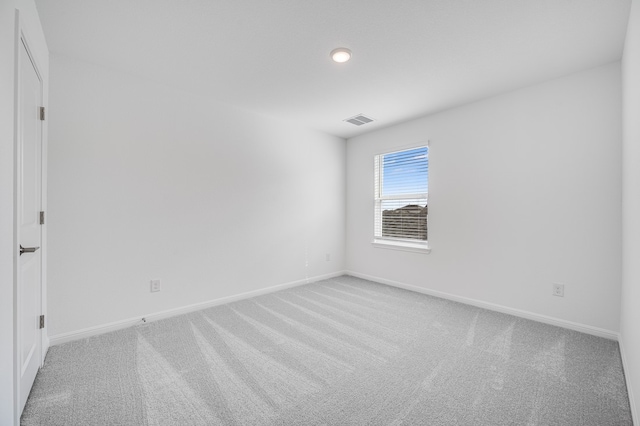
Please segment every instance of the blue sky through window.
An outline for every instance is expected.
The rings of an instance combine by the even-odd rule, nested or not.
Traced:
[[[382,173],[383,175],[382,190],[382,196],[423,193],[428,193],[428,146],[383,155]]]

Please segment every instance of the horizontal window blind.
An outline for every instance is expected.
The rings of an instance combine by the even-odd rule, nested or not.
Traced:
[[[376,239],[405,240],[415,242],[427,242],[427,217],[428,209],[427,205],[428,189],[428,146],[406,150],[388,153],[375,156],[375,224],[374,235]]]

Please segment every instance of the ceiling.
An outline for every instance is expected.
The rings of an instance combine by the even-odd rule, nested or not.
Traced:
[[[346,138],[503,92],[621,59],[631,0],[77,0],[36,0],[50,51],[128,73],[235,106]],[[341,65],[330,61],[329,52],[336,47],[349,47],[353,52],[352,60]],[[363,113],[376,121],[359,127],[342,120]]]

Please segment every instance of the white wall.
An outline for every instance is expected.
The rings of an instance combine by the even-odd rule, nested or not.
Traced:
[[[621,92],[620,63],[614,63],[405,123],[347,140],[347,269],[355,273],[551,317],[613,332],[618,332],[621,271]],[[432,251],[429,255],[373,247],[373,158],[375,154],[423,142],[430,140],[429,241]],[[551,291],[553,282],[565,284],[565,298],[553,297]]]
[[[638,0],[633,0],[628,28],[622,65],[623,99],[623,274],[621,314],[621,344],[625,361],[625,371],[635,420],[638,422],[640,403],[640,117],[640,5]]]
[[[32,53],[36,57],[44,82],[45,106],[47,101],[48,73],[48,51],[34,2],[30,0],[0,0],[0,424],[4,425],[17,424],[17,415],[13,398],[14,380],[13,374],[14,356],[13,332],[14,324],[14,264],[16,252],[16,242],[14,238],[14,110],[14,77],[16,37],[16,10],[19,10],[21,25],[28,37]]]
[[[346,145],[344,140],[220,104],[207,99],[53,54],[51,64],[49,176],[49,332],[52,336],[276,285],[344,270],[345,176]],[[149,280],[155,278],[162,279],[162,292],[149,293]]]

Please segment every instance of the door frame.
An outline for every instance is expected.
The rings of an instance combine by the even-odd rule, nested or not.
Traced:
[[[22,117],[22,112],[20,106],[20,86],[21,82],[20,65],[21,48],[23,44],[40,81],[41,103],[47,113],[48,102],[47,91],[47,79],[40,64],[46,63],[44,59],[38,57],[37,52],[33,47],[37,45],[29,35],[27,28],[20,16],[20,10],[16,8],[15,19],[14,56],[14,164],[13,185],[14,189],[13,212],[14,216],[13,227],[14,250],[13,261],[13,355],[15,423],[19,424],[21,414],[20,399],[20,384],[19,339],[19,298],[18,284],[20,280],[19,256],[20,236],[19,220],[21,211],[19,188],[20,173],[22,173],[20,141],[21,133],[20,124]],[[41,248],[40,265],[40,315],[46,315],[46,311],[47,243],[47,221],[45,216],[45,222],[40,227]],[[47,120],[45,115],[45,120],[41,121],[41,148],[40,152],[41,160],[40,188],[41,192],[40,209],[47,212]],[[47,320],[45,316],[45,326],[40,332],[40,344],[39,364],[42,368],[49,346]]]

